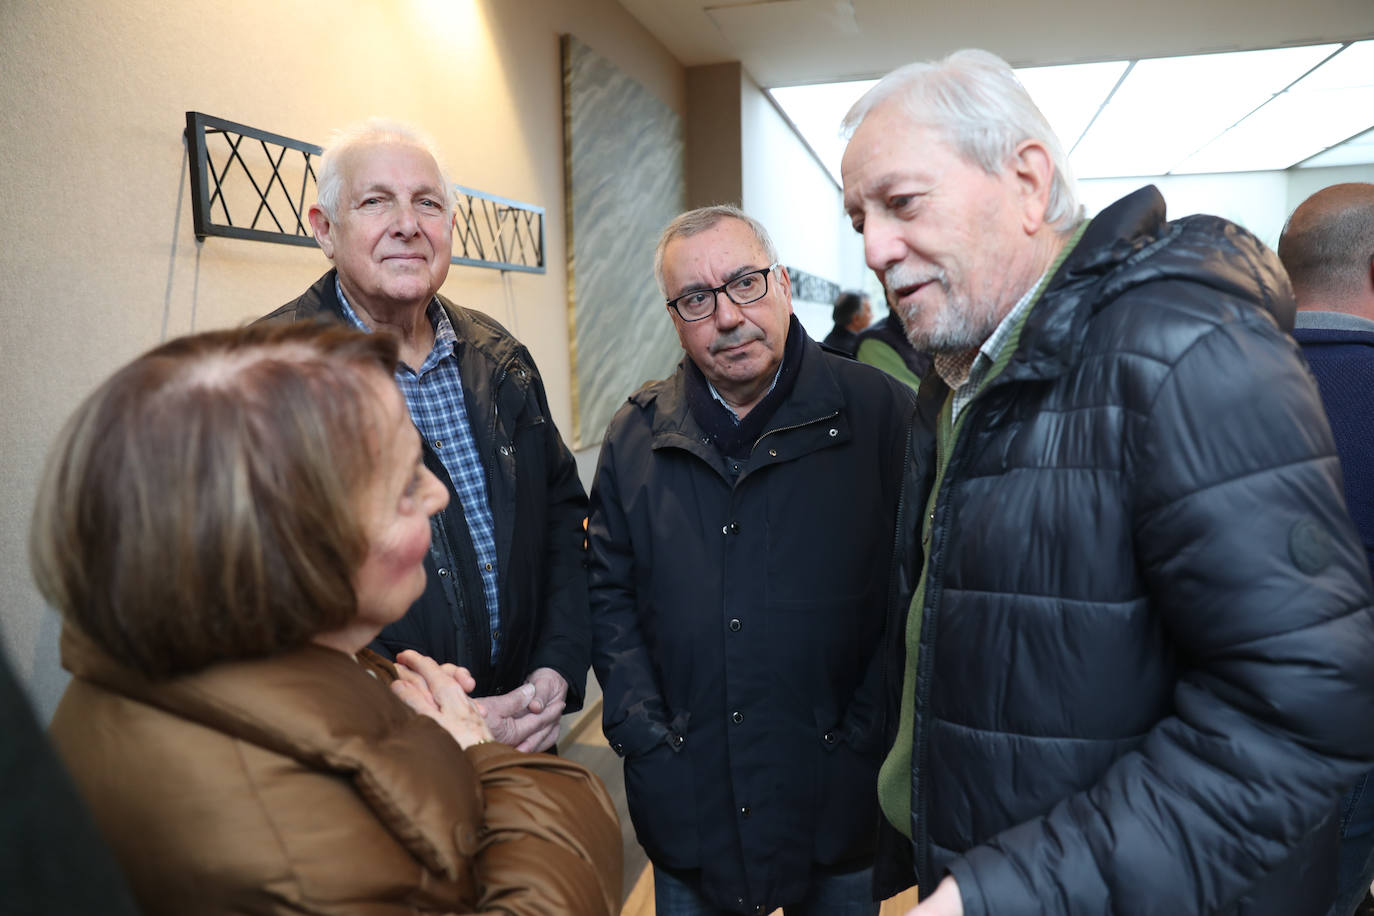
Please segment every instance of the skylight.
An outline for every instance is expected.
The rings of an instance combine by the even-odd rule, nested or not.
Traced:
[[[1021,69],[1018,75],[1070,153],[1070,162],[1078,179],[1259,170],[1374,163],[1374,39],[1351,43]],[[873,84],[873,80],[775,89],[770,92],[837,181],[844,144],[838,126],[847,109]]]

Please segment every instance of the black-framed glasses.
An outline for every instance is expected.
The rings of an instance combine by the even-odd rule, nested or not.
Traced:
[[[738,276],[722,286],[690,291],[667,301],[667,305],[675,311],[683,321],[692,322],[708,318],[715,312],[718,294],[724,292],[735,305],[742,306],[749,305],[761,299],[768,293],[768,275],[779,266],[777,261],[765,268],[749,271]]]

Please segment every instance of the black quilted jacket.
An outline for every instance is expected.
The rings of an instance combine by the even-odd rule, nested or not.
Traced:
[[[934,418],[948,390],[933,374],[922,387],[910,484],[904,494],[904,533],[913,540],[894,584],[893,611],[902,621],[923,559],[930,555],[918,667],[912,776],[912,843],[892,832],[884,859],[887,881],[912,882],[932,891],[945,872],[956,876],[967,914],[1323,913],[1334,889],[1334,807],[1339,795],[1374,759],[1374,633],[1368,568],[1342,499],[1340,469],[1315,385],[1286,328],[1293,322],[1292,293],[1277,258],[1245,230],[1212,216],[1166,222],[1159,193],[1146,187],[1098,215],[1031,312],[1010,365],[969,405],[923,549],[919,529],[934,472]],[[894,737],[904,651],[898,639],[890,654],[888,734]]]

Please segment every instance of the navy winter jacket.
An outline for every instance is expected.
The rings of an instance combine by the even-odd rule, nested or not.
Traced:
[[[593,665],[603,688],[605,734],[625,762],[626,793],[637,836],[655,864],[681,874],[717,905],[736,912],[767,912],[802,898],[814,868],[864,866],[871,862],[877,825],[876,776],[881,754],[881,641],[897,499],[914,402],[909,390],[881,372],[833,354],[806,338],[796,384],[743,459],[727,459],[707,438],[687,406],[684,370],[641,389],[618,411],[606,434],[591,495],[589,567],[594,635]],[[789,333],[805,335],[794,319]]]

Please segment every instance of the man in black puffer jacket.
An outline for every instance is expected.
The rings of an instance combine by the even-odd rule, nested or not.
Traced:
[[[1167,222],[1159,192],[1145,187],[1083,223],[1058,142],[1005,63],[986,52],[960,52],[939,63],[910,65],[886,77],[850,111],[843,171],[846,208],[916,347],[934,354],[935,370],[921,386],[913,457],[897,525],[910,544],[894,575],[889,676],[888,755],[878,780],[881,805],[891,827],[881,891],[917,882],[929,893],[917,914],[1323,913],[1333,886],[1336,801],[1374,756],[1374,629],[1368,568],[1342,498],[1339,465],[1316,388],[1286,329],[1293,321],[1292,293],[1277,258],[1244,229],[1210,216]]]

